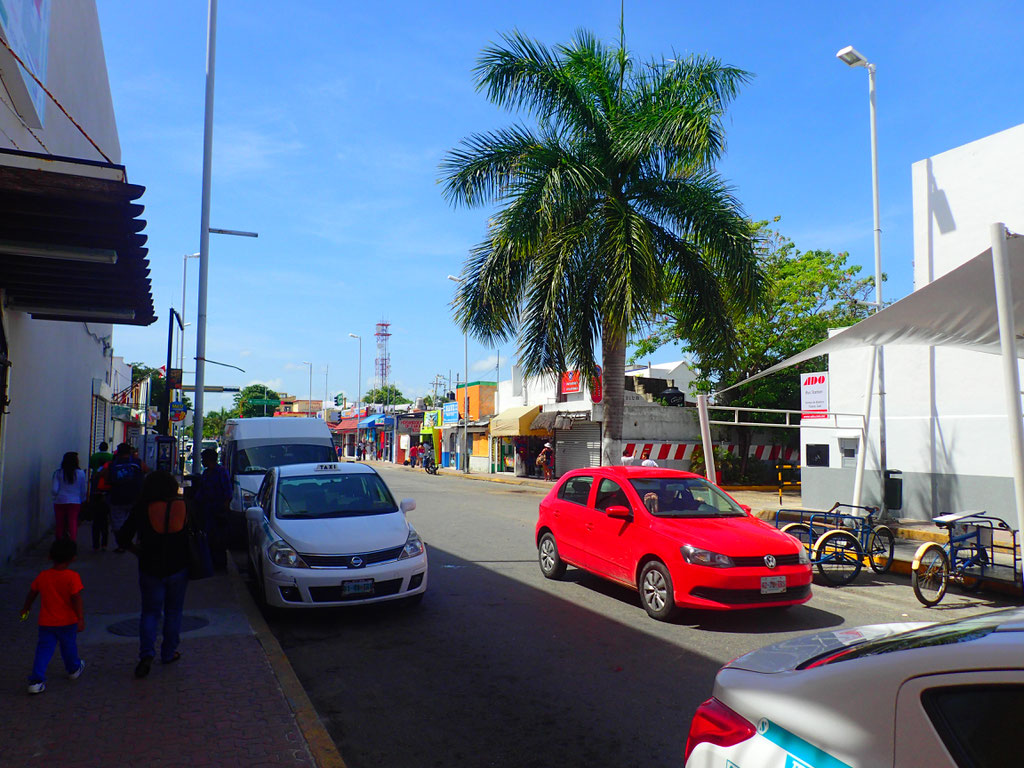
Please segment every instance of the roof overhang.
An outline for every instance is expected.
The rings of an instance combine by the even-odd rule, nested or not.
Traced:
[[[137,325],[149,325],[155,321],[144,229],[146,222],[139,218],[145,208],[136,202],[146,188],[127,183],[124,166],[101,162],[0,149],[0,286],[6,307],[39,319]]]

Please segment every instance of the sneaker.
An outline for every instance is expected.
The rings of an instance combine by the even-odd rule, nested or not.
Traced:
[[[134,671],[135,678],[144,678],[149,674],[153,659],[152,657],[142,657],[139,661]]]
[[[27,689],[29,694],[36,694],[41,693],[45,690],[46,686],[45,682],[38,682],[36,683],[30,683]]]
[[[86,664],[84,660],[80,660],[80,664],[77,670],[73,672],[68,675],[69,679],[75,680],[79,678],[84,670]]]

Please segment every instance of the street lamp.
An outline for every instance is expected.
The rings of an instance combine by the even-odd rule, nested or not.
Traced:
[[[183,322],[186,315],[186,296],[187,274],[187,265],[188,259],[196,259],[201,257],[199,252],[188,254],[183,254],[183,269],[182,290],[181,317]],[[179,346],[179,369],[183,369],[184,337],[184,326],[181,330],[181,340]],[[188,326],[190,322],[183,325]]]
[[[866,68],[869,76],[869,99],[873,202],[875,289],[875,311],[882,309],[882,279],[880,245],[880,219],[876,108],[876,66],[868,61],[861,53],[851,46],[847,46],[836,53],[837,58],[849,66]],[[881,506],[882,515],[886,514],[885,486],[887,463],[885,401],[884,350],[882,346],[875,347],[878,382],[879,424],[879,459],[882,491]],[[860,483],[856,483],[854,505],[860,505]],[[861,455],[857,458],[863,462],[866,445],[862,446]],[[870,404],[870,390],[866,404],[866,414]],[[859,471],[862,475],[863,469],[862,465]]]
[[[358,416],[361,405],[361,336],[352,333],[348,333],[349,337],[357,339],[359,344],[359,353],[357,375],[358,375],[357,388],[357,403],[356,410]]]
[[[464,391],[464,407],[463,430],[463,453],[464,459],[463,470],[464,474],[469,472],[468,439],[468,418],[469,414],[468,403],[468,328],[464,333],[464,362],[465,368]],[[447,275],[447,279],[460,284],[464,281],[460,278],[452,275]]]
[[[309,417],[311,413],[312,391],[312,363],[307,361],[303,361],[302,364],[309,367],[309,399],[307,402],[307,417]]]

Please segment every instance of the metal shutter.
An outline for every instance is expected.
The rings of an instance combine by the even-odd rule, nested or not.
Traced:
[[[601,466],[601,423],[578,421],[573,423],[571,430],[555,429],[555,474],[560,477],[564,473],[572,469]]]
[[[92,431],[92,443],[90,447],[90,454],[98,450],[99,443],[106,440],[106,436],[108,405],[106,401],[97,396],[93,396]]]

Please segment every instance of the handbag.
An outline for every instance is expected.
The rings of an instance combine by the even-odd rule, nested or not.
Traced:
[[[211,577],[214,572],[211,552],[206,532],[194,525],[192,515],[186,512],[186,520],[185,527],[188,555],[188,580],[198,580]],[[167,519],[165,523],[165,531],[168,530],[169,521],[170,503],[167,503]]]

